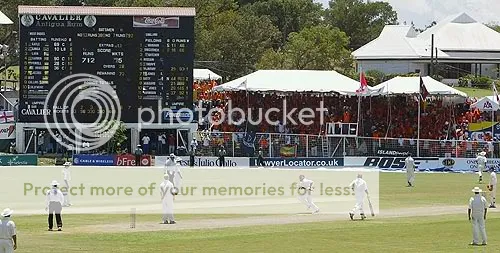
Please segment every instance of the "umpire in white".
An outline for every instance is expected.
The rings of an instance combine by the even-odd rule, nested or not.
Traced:
[[[0,225],[0,253],[13,253],[17,248],[17,242],[16,227],[14,222],[10,220],[10,218],[13,212],[10,208],[5,208],[1,214]]]
[[[487,204],[487,200],[480,194],[482,191],[478,186],[471,190],[474,192],[474,196],[470,198],[469,202],[468,215],[469,221],[471,221],[473,230],[473,240],[469,245],[479,245],[479,233],[482,238],[482,245],[487,245],[487,237],[486,233],[485,224],[486,217],[488,205]]]
[[[58,188],[59,184],[56,180],[53,180],[51,186],[52,184],[52,189],[47,192],[46,208],[45,209],[49,211],[48,218],[48,231],[52,231],[53,229],[53,217],[55,213],[58,231],[62,231],[62,227],[63,225],[61,216],[62,206],[63,202],[64,204],[64,196],[60,189]]]

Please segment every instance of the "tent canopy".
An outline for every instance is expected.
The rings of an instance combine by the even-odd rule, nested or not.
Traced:
[[[477,108],[481,111],[496,111],[500,109],[500,105],[499,104],[494,97],[495,96],[487,96],[478,100],[478,101],[471,105],[471,107],[476,108]]]
[[[342,94],[355,94],[355,92],[360,86],[359,82],[333,71],[303,70],[260,70],[253,73],[215,87],[212,89],[215,91],[239,91],[243,90],[252,91],[265,91],[292,92],[314,92],[323,93],[336,92]]]
[[[409,94],[420,94],[420,77],[398,77],[400,76],[394,78],[380,84],[372,88],[371,96],[384,95]],[[454,96],[467,97],[467,94],[453,88],[434,79],[427,76],[422,78],[425,86],[430,95]]]
[[[5,14],[0,11],[0,25],[8,25],[13,24],[12,20],[9,19]]]
[[[218,80],[222,79],[222,77],[208,69],[194,69],[193,72],[193,76],[194,80]]]

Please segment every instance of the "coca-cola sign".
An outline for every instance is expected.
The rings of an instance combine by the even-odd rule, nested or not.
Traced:
[[[152,28],[179,28],[179,17],[162,17],[140,16],[134,16],[133,23],[133,27]]]

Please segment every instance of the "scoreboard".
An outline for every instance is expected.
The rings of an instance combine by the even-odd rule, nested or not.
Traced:
[[[48,103],[44,109],[46,99],[52,87],[59,81],[68,76],[81,73],[94,75],[103,79],[113,87],[120,101],[122,121],[131,123],[138,122],[138,109],[143,108],[152,108],[156,113],[160,102],[162,108],[169,108],[175,111],[184,108],[193,109],[193,94],[192,86],[194,58],[194,15],[161,16],[146,12],[142,15],[136,10],[133,15],[120,15],[108,8],[111,14],[87,12],[84,10],[94,10],[98,7],[73,7],[81,11],[74,13],[54,14],[45,12],[41,13],[19,11],[20,63],[19,122],[42,122],[45,114],[50,120],[53,115],[73,114],[81,122],[91,122],[97,118],[100,112],[96,105],[89,103],[81,103],[71,108],[64,106]],[[157,120],[165,115],[154,115]],[[130,8],[118,8],[121,10]]]

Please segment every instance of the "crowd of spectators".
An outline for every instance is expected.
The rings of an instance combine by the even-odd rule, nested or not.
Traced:
[[[305,93],[248,92],[244,91],[224,92],[212,92],[211,90],[217,83],[212,81],[195,83],[195,99],[207,110],[217,108],[225,113],[225,117],[220,125],[209,125],[209,116],[213,120],[221,120],[223,115],[218,112],[207,114],[200,123],[200,131],[205,131],[203,143],[205,153],[215,154],[217,146],[233,142],[235,153],[239,153],[241,141],[248,125],[245,121],[240,121],[241,116],[238,112],[228,116],[229,109],[240,108],[255,121],[261,109],[263,116],[269,108],[277,108],[280,112],[271,112],[268,118],[276,124],[263,120],[254,128],[257,133],[276,133],[270,137],[258,137],[256,143],[267,153],[278,154],[280,150],[268,150],[288,145],[305,146],[306,140],[296,136],[287,137],[286,134],[307,134],[313,136],[325,135],[326,127],[320,123],[321,115],[324,119],[323,123],[360,123],[358,136],[379,139],[376,143],[369,141],[358,143],[348,143],[347,154],[372,154],[382,146],[398,146],[416,149],[418,122],[419,102],[415,96],[367,97],[361,99],[361,118],[358,122],[358,96],[324,95]],[[477,150],[493,151],[492,145],[487,143],[496,140],[491,134],[478,135],[469,133],[469,124],[492,120],[491,113],[483,113],[470,105],[477,101],[471,97],[464,103],[457,103],[438,97],[430,97],[420,103],[420,139],[437,141],[421,141],[421,151],[430,154],[448,152],[455,156],[473,156]],[[316,112],[312,124],[306,125],[298,122],[299,111],[304,108],[311,108]],[[321,139],[309,140],[309,153],[320,153]],[[285,102],[287,113],[297,108],[290,116],[286,123],[282,121]],[[321,103],[326,110],[323,115],[316,109],[321,107]],[[221,132],[233,132],[232,137]],[[232,117],[232,122],[228,122],[228,117]],[[306,151],[298,149],[298,154]],[[393,140],[380,140],[391,137]],[[311,146],[316,149],[311,151]]]

